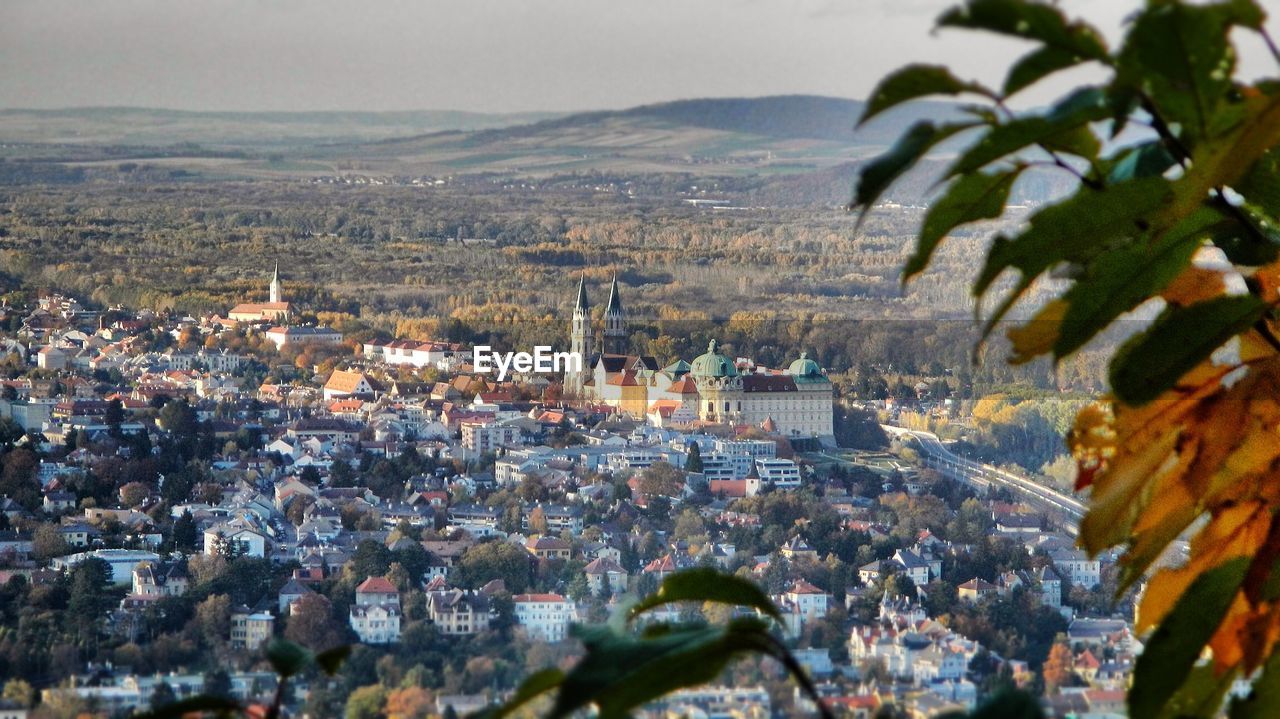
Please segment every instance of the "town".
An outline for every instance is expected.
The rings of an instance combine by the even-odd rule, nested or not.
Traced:
[[[1060,713],[1102,715],[1120,710],[1140,644],[1134,634],[1131,602],[1114,600],[1115,555],[1088,558],[1074,543],[1069,523],[1035,498],[945,471],[908,432],[878,426],[905,411],[943,411],[944,401],[865,401],[876,447],[838,447],[833,426],[835,392],[824,368],[803,353],[780,369],[723,353],[715,341],[690,361],[629,354],[623,290],[614,278],[601,316],[580,281],[567,336],[586,364],[555,375],[518,367],[504,380],[473,365],[475,347],[422,337],[354,342],[289,301],[277,266],[261,300],[200,318],[90,307],[52,292],[25,306],[0,306],[0,494],[0,717],[121,715],[202,693],[254,700],[275,686],[260,649],[278,636],[317,650],[348,644],[355,649],[337,677],[295,685],[289,707],[312,716],[460,716],[500,702],[530,672],[575,656],[574,624],[599,621],[681,569],[711,565],[757,582],[783,612],[779,630],[832,708],[849,716],[925,716],[975,705],[1002,685],[1027,687]],[[771,717],[813,710],[773,663],[744,661],[724,683],[670,695],[647,714]],[[677,620],[721,611],[712,605],[668,608],[656,617]]]

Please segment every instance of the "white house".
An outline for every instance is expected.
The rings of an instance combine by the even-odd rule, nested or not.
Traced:
[[[784,603],[794,607],[806,622],[823,617],[828,613],[831,596],[823,590],[800,578],[782,596]]]
[[[628,574],[624,568],[611,558],[602,556],[595,559],[587,565],[583,570],[587,578],[588,583],[593,593],[599,593],[606,584],[614,594],[627,591]]]
[[[547,642],[559,642],[566,638],[569,625],[578,620],[577,607],[572,600],[557,594],[523,594],[513,597],[515,621],[521,626],[529,637]]]
[[[1091,589],[1101,583],[1101,564],[1099,560],[1089,558],[1084,551],[1072,548],[1065,548],[1053,551],[1049,554],[1050,558],[1059,571],[1066,574],[1071,584],[1081,586],[1087,589]]]
[[[350,610],[349,624],[362,642],[369,644],[383,644],[399,641],[401,610],[399,593],[391,582],[384,577],[368,577],[356,590],[356,601]]]
[[[776,489],[798,489],[801,485],[801,479],[799,467],[794,461],[787,459],[774,459],[756,459],[756,467],[761,481],[772,483]]]
[[[204,533],[204,554],[211,554],[219,552],[221,543],[227,542],[227,546],[237,545],[240,555],[261,558],[266,555],[268,541],[266,536],[261,532],[249,527],[234,523],[224,523],[211,526]]]

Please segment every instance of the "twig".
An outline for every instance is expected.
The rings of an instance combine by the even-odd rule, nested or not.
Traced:
[[[1226,196],[1224,186],[1214,187],[1215,201],[1246,228],[1249,234],[1258,240],[1268,243],[1272,242],[1271,238],[1256,225],[1253,220],[1243,209],[1229,201]]]
[[[1144,95],[1141,104],[1142,108],[1150,115],[1152,127],[1173,153],[1181,166],[1185,169],[1191,158],[1191,154],[1188,148],[1176,137],[1160,115],[1151,99]]]
[[[1051,156],[1054,165],[1074,175],[1083,184],[1093,190],[1101,190],[1104,186],[1101,181],[1087,176],[1067,163],[1058,153],[1044,145],[1043,142],[1037,141],[1034,145]],[[1005,103],[1003,98],[993,98],[997,108],[1004,112],[1008,120],[1013,120],[1017,117]]]
[[[1259,32],[1275,60],[1280,64],[1280,48],[1265,28],[1260,28]]]

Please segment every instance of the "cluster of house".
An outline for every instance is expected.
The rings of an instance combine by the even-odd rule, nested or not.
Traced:
[[[359,541],[376,540],[394,551],[410,541],[395,530],[404,524],[436,531],[420,542],[432,560],[423,576],[410,579],[425,592],[428,617],[444,635],[467,636],[487,632],[494,618],[494,596],[509,593],[500,581],[472,590],[451,583],[454,566],[479,542],[496,538],[522,548],[532,563],[580,558],[590,593],[614,602],[683,568],[709,563],[728,567],[742,558],[725,533],[695,545],[668,538],[660,556],[642,565],[624,566],[623,550],[640,539],[620,521],[662,498],[676,502],[697,494],[708,526],[759,527],[760,517],[730,509],[731,501],[769,491],[792,491],[813,480],[797,449],[831,434],[831,385],[816,363],[804,356],[780,372],[721,355],[713,344],[702,357],[664,367],[606,345],[583,373],[565,380],[585,401],[576,405],[516,400],[546,388],[546,377],[520,374],[507,384],[467,371],[468,353],[453,343],[403,341],[367,344],[349,368],[332,371],[319,385],[271,383],[243,388],[234,376],[247,359],[221,351],[141,353],[131,343],[156,320],[147,316],[86,331],[99,318],[67,299],[49,299],[23,318],[23,328],[42,348],[28,358],[30,342],[1,345],[60,376],[6,380],[0,410],[51,448],[77,436],[166,432],[150,411],[169,398],[187,398],[205,429],[228,446],[211,461],[212,472],[226,480],[219,495],[194,497],[169,507],[174,518],[191,513],[202,552],[243,554],[301,566],[278,593],[251,606],[233,607],[229,643],[254,649],[277,632],[276,622],[352,558]],[[1075,618],[1065,595],[1067,585],[1094,587],[1102,580],[1102,561],[1088,558],[1065,537],[1046,532],[1028,509],[991,502],[995,531],[1049,558],[1038,569],[986,579],[951,575],[948,558],[966,550],[923,531],[912,545],[856,569],[863,586],[878,587],[890,574],[908,576],[918,589],[945,575],[961,600],[974,601],[1022,589],[1072,619],[1072,643],[1083,646],[1076,665],[1097,693],[1124,686],[1138,646],[1124,620]],[[159,498],[121,496],[118,508],[79,507],[70,480],[100,459],[91,444],[39,466],[43,510],[72,551],[44,567],[34,559],[30,532],[0,532],[0,577],[64,569],[93,556],[109,563],[114,583],[131,587],[112,626],[130,632],[140,612],[155,602],[190,590],[184,563],[158,554],[161,536],[147,512]],[[856,692],[824,684],[825,700],[869,717],[885,702],[924,708],[973,704],[976,694],[966,669],[980,647],[927,616],[916,597],[886,597],[876,624],[852,628],[847,666],[834,666],[825,649],[801,649],[798,655],[816,677],[861,677],[858,664],[878,662],[893,682],[862,681]],[[366,487],[335,487],[329,478],[340,462],[354,467],[363,458],[396,457],[408,448],[439,459],[439,470],[407,480],[401,498],[387,501]],[[400,641],[403,597],[390,577],[363,577],[345,618],[360,641],[377,645]],[[516,630],[535,641],[560,642],[583,614],[580,602],[559,591],[511,595]],[[667,711],[768,715],[769,697],[757,688],[712,687],[669,696]],[[794,576],[773,596],[791,640],[825,617],[835,601],[831,593]],[[888,538],[891,530],[872,521],[874,501],[827,488],[823,496],[849,528]],[[796,533],[769,554],[750,558],[752,574],[764,581],[776,556],[796,565],[824,559]],[[276,276],[269,302],[235,307],[228,321],[270,324],[290,320],[295,310],[281,299]],[[534,483],[557,502],[524,501],[516,514],[471,498]],[[691,470],[657,494],[641,477],[659,462]],[[104,707],[148,691],[146,680],[134,677],[131,684],[100,685]],[[431,385],[393,379],[397,365],[441,369],[447,377]],[[82,373],[109,366],[120,371],[125,384],[104,394]],[[623,316],[615,282],[606,314],[606,343],[617,342]],[[610,508],[611,520],[584,539],[584,508],[594,504]],[[581,288],[574,340],[590,350],[585,288]],[[629,477],[630,500],[619,502],[602,476]],[[0,510],[17,520],[30,513],[4,498]],[[230,442],[248,436],[260,451],[239,451]],[[1108,695],[1080,695],[1091,710]],[[347,516],[371,517],[350,529]]]

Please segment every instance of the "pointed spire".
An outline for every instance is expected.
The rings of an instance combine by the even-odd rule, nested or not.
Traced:
[[[273,270],[273,276],[269,286],[269,302],[276,303],[282,302],[282,289],[278,274],[278,260]]]
[[[575,309],[584,311],[585,312],[589,310],[589,306],[586,288],[585,287],[585,271],[580,278],[580,282]]]
[[[606,313],[616,313],[621,314],[622,310],[617,279],[615,274],[612,280],[608,302],[606,309]]]

